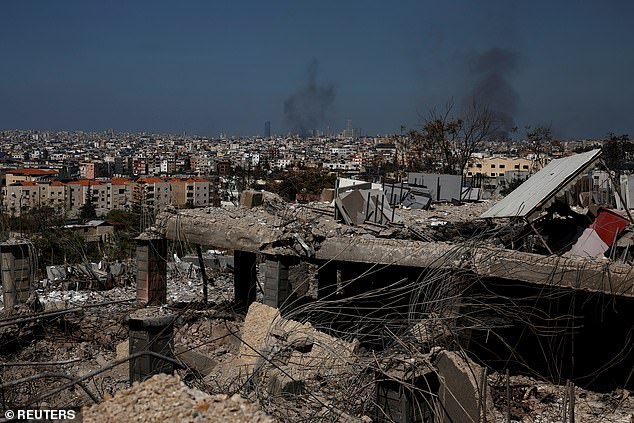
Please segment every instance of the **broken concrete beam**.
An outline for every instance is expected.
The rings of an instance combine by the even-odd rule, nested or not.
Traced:
[[[560,256],[545,256],[537,254],[494,248],[479,247],[473,251],[473,261],[472,268],[479,276],[489,276],[512,280],[516,280],[543,285],[556,286],[629,297],[634,297],[634,274],[632,265],[609,262],[607,260]]]
[[[443,351],[437,357],[435,363],[437,369],[440,385],[438,395],[439,406],[438,411],[438,422],[444,423],[457,422],[483,422],[492,421],[493,415],[493,405],[491,394],[487,383],[482,383],[483,368],[453,351]],[[481,390],[483,385],[486,391]]]
[[[282,318],[277,309],[258,303],[253,303],[250,307],[243,326],[242,339],[243,343],[240,348],[239,359],[242,364],[246,365],[249,372],[267,365],[270,361],[274,361],[277,366],[287,366],[292,377],[297,380],[305,380],[316,377],[333,376],[345,372],[347,367],[355,361],[355,352],[359,342],[346,342],[316,330],[308,323],[303,324],[295,321]]]
[[[258,191],[252,190],[246,190],[241,193],[240,198],[240,206],[247,208],[251,208],[256,207],[262,205],[263,201],[263,193]]]
[[[459,266],[459,253],[456,260],[450,260],[448,254],[454,251],[459,251],[459,246],[437,242],[433,243],[393,239],[336,237],[324,240],[315,254],[316,259],[326,261],[331,260],[378,264],[389,264],[402,266],[443,268],[455,267]]]
[[[214,214],[213,218],[207,218],[200,211],[182,210],[177,213],[163,212],[157,219],[157,224],[160,228],[161,233],[171,240],[180,241],[228,250],[239,250],[253,252],[258,252],[281,238],[284,233],[279,229],[275,229],[268,225],[250,225],[237,218],[233,218],[229,213],[220,213]]]

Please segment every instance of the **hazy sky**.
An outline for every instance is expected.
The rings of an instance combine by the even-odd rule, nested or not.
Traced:
[[[629,1],[325,1],[64,1],[3,0],[0,4],[0,129],[114,130],[193,133],[216,136],[222,131],[237,135],[263,134],[265,120],[270,120],[273,133],[283,133],[308,127],[343,129],[348,118],[366,134],[399,132],[401,123],[412,129],[432,106],[441,106],[452,97],[459,106],[467,96],[477,94],[518,125],[548,123],[559,137],[599,137],[610,131],[634,135],[634,2]]]

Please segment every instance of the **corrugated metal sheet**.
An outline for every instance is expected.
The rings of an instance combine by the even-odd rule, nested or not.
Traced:
[[[591,166],[597,160],[601,153],[600,148],[591,151],[552,161],[541,170],[526,181],[494,206],[481,215],[482,218],[528,217],[538,210],[548,205],[555,195]]]

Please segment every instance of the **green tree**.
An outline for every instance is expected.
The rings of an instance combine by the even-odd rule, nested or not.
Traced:
[[[95,206],[92,199],[92,191],[89,185],[88,187],[88,191],[86,200],[79,210],[79,218],[81,222],[85,222],[89,220],[93,219],[97,217],[96,207]]]

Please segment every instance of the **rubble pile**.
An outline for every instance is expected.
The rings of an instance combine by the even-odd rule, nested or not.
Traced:
[[[544,382],[531,377],[515,375],[509,377],[510,397],[511,401],[510,408],[511,421],[523,423],[536,422],[557,422],[566,421],[569,411],[565,408],[570,402],[569,392],[566,386],[557,385]],[[619,389],[606,393],[598,393],[575,387],[575,422],[594,422],[607,421],[617,423],[631,423],[634,419],[634,400],[630,391]],[[495,408],[495,422],[506,421],[506,417],[509,410],[506,391],[506,378],[504,374],[494,373],[488,376],[488,381],[491,391]]]
[[[261,404],[267,404],[265,410],[285,421],[294,421],[310,415],[318,415],[325,419],[342,418],[347,415],[347,422],[356,420],[348,412],[361,410],[367,396],[362,396],[351,398],[341,398],[342,388],[346,383],[353,387],[363,373],[364,365],[357,362],[359,358],[357,351],[359,345],[357,341],[347,342],[316,330],[308,323],[302,323],[281,317],[277,309],[254,302],[250,307],[241,332],[241,344],[239,354],[234,363],[252,382],[252,391]],[[345,403],[347,410],[342,409]]]
[[[196,264],[179,261],[168,262],[167,275],[167,299],[169,304],[186,304],[192,302],[201,301],[203,297],[203,282],[200,267]],[[213,281],[213,289],[209,290],[209,296],[208,300],[210,304],[226,304],[232,301],[233,297],[233,276],[231,272],[206,268],[207,276]]]
[[[119,392],[113,397],[106,398],[104,402],[82,410],[84,423],[133,422],[211,422],[260,423],[272,423],[276,421],[258,409],[258,407],[237,395],[210,395],[195,389],[189,388],[175,376],[161,374],[153,377],[142,383],[136,383],[130,388]]]
[[[76,295],[71,310],[81,310],[31,322],[31,326],[23,325],[12,325],[5,327],[14,337],[11,344],[4,336],[0,353],[0,361],[3,382],[31,377],[35,379],[3,391],[3,398],[7,406],[27,405],[39,395],[46,393],[77,377],[106,366],[117,358],[116,345],[128,339],[128,331],[123,323],[134,305],[127,302],[84,308],[78,307]],[[98,398],[106,394],[111,394],[128,386],[128,373],[121,367],[115,367],[96,376],[85,383],[86,389]],[[92,401],[84,389],[65,389],[59,393],[40,402],[42,407],[53,408],[78,408]],[[41,377],[48,374],[59,375],[67,375],[67,379],[59,376]],[[109,293],[101,290],[98,294]],[[58,302],[44,304],[60,304]]]

